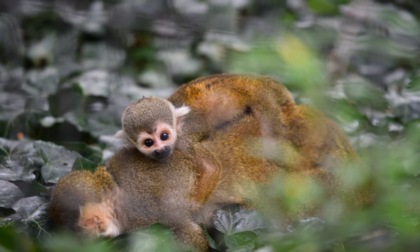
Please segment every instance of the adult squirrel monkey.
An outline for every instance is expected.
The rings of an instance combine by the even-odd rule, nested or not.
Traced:
[[[192,110],[183,120],[183,131],[188,135],[195,134],[202,137],[194,137],[199,140],[210,138],[215,134],[236,123],[242,118],[250,115],[255,118],[259,126],[261,140],[259,147],[267,150],[268,156],[273,142],[279,144],[286,152],[295,153],[288,156],[275,154],[274,158],[284,166],[293,165],[292,169],[306,170],[323,166],[327,162],[331,162],[332,159],[347,159],[355,154],[345,135],[342,131],[334,122],[318,111],[308,106],[295,104],[294,100],[290,92],[281,84],[270,77],[238,74],[220,74],[199,78],[181,86],[168,99],[175,107],[187,106]]]
[[[199,224],[208,223],[213,211],[226,204],[252,204],[253,200],[261,196],[256,189],[265,184],[275,175],[287,176],[290,174],[312,178],[320,183],[330,195],[341,197],[351,197],[358,205],[370,200],[368,191],[349,195],[340,195],[339,184],[334,179],[335,169],[340,169],[331,160],[340,162],[351,157],[354,153],[347,139],[338,126],[321,114],[305,106],[295,104],[289,92],[280,84],[269,78],[244,75],[216,75],[199,79],[181,87],[168,99],[175,107],[185,105],[191,108],[191,112],[184,119],[183,131],[200,135],[200,138],[194,138],[181,148],[173,148],[172,154],[167,157],[167,162],[157,162],[144,155],[138,155],[138,150],[134,148],[122,148],[108,161],[106,170],[100,168],[94,173],[74,172],[64,177],[58,182],[52,196],[49,212],[53,222],[93,235],[114,235],[140,228],[156,223],[161,223],[170,227],[182,243],[202,251],[207,250],[208,246]],[[275,143],[274,152],[266,146],[272,139]],[[301,209],[302,213],[317,206],[307,206]],[[72,202],[71,207],[65,204],[65,200]]]
[[[220,74],[200,78],[183,85],[179,88],[167,99],[177,107],[184,105],[190,107],[191,111],[191,115],[185,118],[183,130],[190,133],[201,133],[204,138],[210,136],[215,132],[229,126],[241,118],[247,115],[252,115],[260,122],[264,136],[271,136],[281,134],[282,119],[278,115],[283,109],[294,105],[294,101],[290,92],[282,85],[276,81],[268,77],[248,75]]]

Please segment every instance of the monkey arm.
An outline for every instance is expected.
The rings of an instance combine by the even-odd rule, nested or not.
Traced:
[[[202,146],[198,144],[195,145],[196,157],[196,164],[195,169],[196,173],[194,189],[191,193],[191,198],[198,206],[202,206],[208,199],[211,195],[214,190],[217,186],[220,180],[221,170],[220,164],[213,154],[208,150]]]

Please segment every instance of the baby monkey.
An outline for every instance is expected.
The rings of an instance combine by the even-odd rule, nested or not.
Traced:
[[[124,111],[122,117],[122,129],[115,134],[120,138],[129,146],[137,148],[143,154],[153,159],[160,161],[164,161],[171,155],[177,139],[178,133],[181,132],[183,118],[190,112],[190,108],[186,106],[176,107],[166,99],[157,97],[143,97],[129,105]]]

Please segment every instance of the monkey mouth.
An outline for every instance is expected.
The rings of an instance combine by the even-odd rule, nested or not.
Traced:
[[[170,146],[166,146],[158,150],[153,151],[153,157],[158,160],[164,160],[168,158],[170,156],[171,152],[171,148]]]

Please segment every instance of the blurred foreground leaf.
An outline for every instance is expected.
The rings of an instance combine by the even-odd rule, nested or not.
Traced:
[[[50,237],[45,239],[41,245],[43,251],[60,252],[72,252],[76,251],[81,252],[111,252],[115,251],[113,248],[111,243],[107,240],[94,240],[82,239],[73,235],[63,233],[61,234],[56,234]]]
[[[10,226],[0,226],[0,249],[1,251],[10,252],[14,251],[35,252],[42,251],[36,243],[32,240],[26,236],[18,233]]]
[[[224,234],[223,239],[225,245],[228,249],[228,251],[251,251],[256,248],[258,240],[258,236],[262,231],[267,230],[269,226],[266,220],[265,221],[258,212],[254,211],[246,210],[236,206],[232,206],[224,210],[217,210],[214,219],[214,225],[217,230]]]
[[[180,250],[176,243],[172,233],[168,228],[160,224],[156,224],[132,233],[129,236],[129,242],[128,247],[126,251],[138,251],[151,252],[158,251],[167,252],[171,252],[175,250]]]

